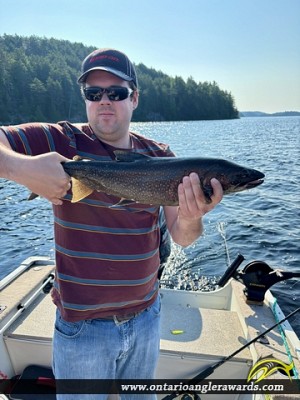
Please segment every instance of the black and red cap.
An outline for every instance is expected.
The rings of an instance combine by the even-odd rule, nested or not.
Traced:
[[[117,50],[113,49],[98,49],[89,54],[84,60],[82,64],[82,74],[78,79],[78,83],[84,83],[86,80],[89,73],[96,70],[101,70],[106,71],[113,74],[126,81],[132,81],[137,88],[137,79],[136,72],[134,66],[127,56],[123,53]]]

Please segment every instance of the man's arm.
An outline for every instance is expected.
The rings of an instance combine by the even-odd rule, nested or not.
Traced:
[[[203,230],[202,218],[206,213],[210,211],[222,200],[223,192],[221,184],[216,179],[212,179],[211,184],[213,188],[213,194],[211,197],[211,203],[207,204],[204,195],[200,186],[200,181],[198,175],[195,173],[191,173],[189,177],[184,177],[183,182],[178,186],[179,207],[164,207],[167,225],[173,240],[178,244],[185,247],[191,244],[202,234]]]
[[[65,172],[60,163],[68,160],[59,154],[54,152],[35,156],[28,156],[16,153],[12,149],[4,133],[0,129],[0,177],[14,181],[25,186],[31,191],[39,195],[44,197],[56,205],[62,205],[62,198],[70,187],[70,178]]]

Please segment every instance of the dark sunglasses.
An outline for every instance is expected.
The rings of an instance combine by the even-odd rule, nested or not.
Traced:
[[[125,87],[119,87],[118,86],[114,87],[105,88],[99,87],[87,87],[83,89],[84,95],[86,99],[93,102],[99,101],[100,102],[105,92],[110,101],[120,101],[124,100],[130,96],[133,92],[133,90],[129,88]]]

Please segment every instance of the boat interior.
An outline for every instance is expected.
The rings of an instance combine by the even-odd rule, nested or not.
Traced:
[[[247,304],[243,291],[243,285],[239,282],[230,279],[225,286],[212,292],[198,292],[169,289],[161,289],[162,307],[161,332],[161,348],[157,374],[158,379],[190,379],[206,368],[231,354],[271,326],[275,323],[272,307],[273,297],[269,291],[263,305]],[[0,282],[0,350],[1,354],[0,369],[2,376],[12,377],[21,374],[28,365],[51,367],[52,341],[55,315],[55,307],[51,300],[50,292],[54,276],[54,262],[44,257],[31,257],[23,262],[14,272]],[[250,345],[219,367],[210,375],[208,379],[246,379],[251,366],[261,357],[271,356],[289,364],[291,355],[296,367],[300,372],[300,351],[299,340],[287,320],[282,324],[289,347],[288,355],[279,328],[272,330],[265,338]],[[247,399],[242,395],[229,395],[223,394],[222,399]],[[212,399],[220,397],[212,395],[201,395],[201,399]],[[276,306],[279,320],[284,316],[280,308]],[[280,398],[273,395],[274,399]]]

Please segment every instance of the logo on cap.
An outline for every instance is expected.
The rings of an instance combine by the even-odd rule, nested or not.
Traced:
[[[101,70],[106,71],[115,75],[122,79],[128,81],[132,81],[137,87],[137,79],[135,69],[133,65],[126,55],[123,53],[113,49],[100,49],[94,51],[85,58],[82,65],[82,74],[78,79],[78,83],[82,83],[85,82],[89,73],[95,70]]]

